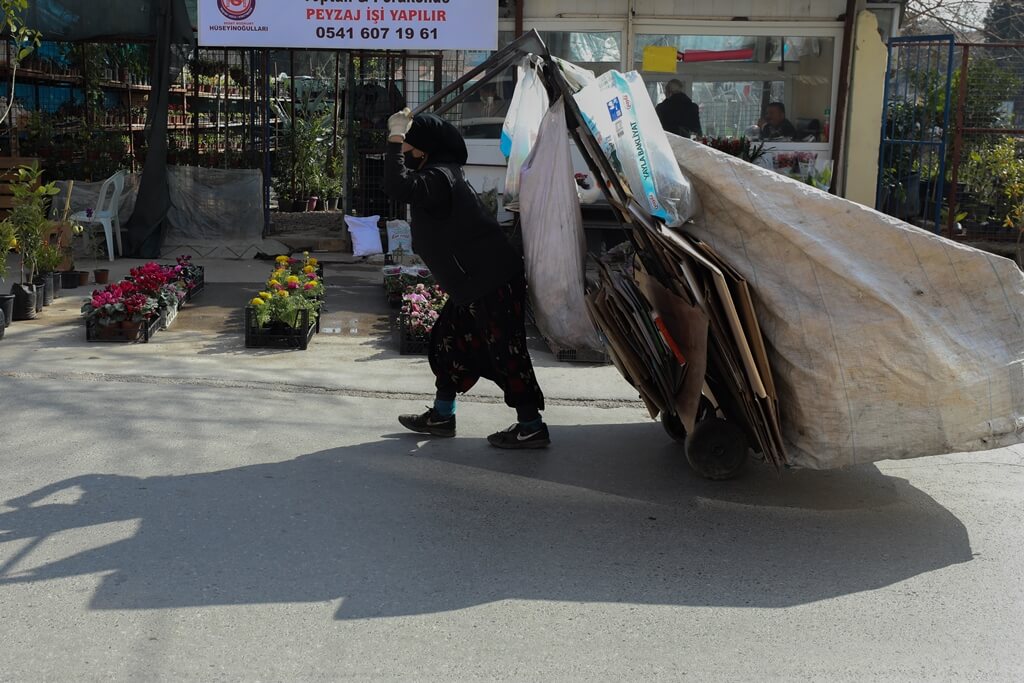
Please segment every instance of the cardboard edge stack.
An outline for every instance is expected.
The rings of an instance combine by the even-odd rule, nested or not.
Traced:
[[[787,465],[776,392],[764,339],[758,324],[749,285],[704,242],[662,226],[629,200],[637,253],[634,278],[601,264],[598,285],[589,289],[587,301],[591,317],[605,335],[612,361],[626,380],[637,389],[652,418],[665,414],[677,416],[689,433],[694,430],[703,395],[745,432],[750,445],[777,469]]]

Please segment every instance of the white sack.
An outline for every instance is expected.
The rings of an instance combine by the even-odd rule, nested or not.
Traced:
[[[534,150],[523,164],[520,207],[526,267],[537,325],[547,339],[564,348],[597,350],[603,348],[600,338],[588,314],[585,299],[585,241],[566,124],[564,99],[560,99],[549,110],[542,121]]]
[[[380,215],[366,217],[345,216],[345,222],[349,231],[353,247],[353,255],[357,257],[365,257],[383,254],[384,252],[379,226]]]
[[[1024,421],[1024,276],[1012,261],[960,245],[877,212],[752,165],[687,139],[669,136],[677,160],[692,179],[705,211],[687,230],[708,243],[750,283],[777,384],[788,454],[793,464],[814,469],[834,468],[881,460],[990,449],[1022,441]]]
[[[518,81],[502,131],[500,145],[501,151],[508,161],[504,197],[505,208],[514,208],[519,199],[520,187],[520,175],[523,164],[534,146],[541,122],[550,104],[548,94],[541,80],[534,69],[521,66],[518,70]]]
[[[588,126],[605,154],[622,177],[634,198],[653,216],[661,219],[670,227],[679,227],[698,213],[699,206],[690,183],[671,154],[667,138],[642,78],[638,72],[621,73],[613,70],[604,74],[574,96]]]

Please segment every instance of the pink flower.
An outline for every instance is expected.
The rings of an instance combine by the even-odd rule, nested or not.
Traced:
[[[316,283],[312,282],[308,282],[304,287],[304,289],[308,291],[309,290],[315,289],[316,285]]]
[[[288,286],[288,289],[292,290],[297,289],[299,288],[299,284],[295,282],[289,282],[287,286]]]

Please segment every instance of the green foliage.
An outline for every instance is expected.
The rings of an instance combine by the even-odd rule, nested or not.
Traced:
[[[8,253],[16,239],[15,231],[13,225],[7,220],[0,222],[0,279],[6,278],[7,272],[7,259]]]
[[[9,92],[14,93],[18,65],[36,49],[40,46],[42,37],[41,33],[27,26],[24,21],[22,15],[28,8],[28,0],[0,0],[0,12],[3,16],[2,29],[14,49]],[[5,122],[13,106],[15,97],[11,97],[7,109],[0,114],[0,123]]]
[[[964,117],[966,126],[977,128],[989,128],[1005,125],[1003,103],[1016,99],[1019,95],[1022,87],[1021,79],[994,59],[983,57],[971,59],[968,71]],[[953,76],[953,87],[954,99],[959,91],[961,79],[961,70],[957,69]]]
[[[54,183],[42,184],[41,179],[43,172],[35,162],[32,166],[22,166],[18,168],[10,185],[14,197],[12,210],[5,221],[13,228],[21,257],[22,280],[30,282],[38,271],[40,254],[44,241],[44,232],[49,224],[46,214],[50,198],[56,195],[58,191]]]

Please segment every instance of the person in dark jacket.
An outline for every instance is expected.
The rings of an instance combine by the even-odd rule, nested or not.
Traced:
[[[467,392],[483,377],[496,383],[503,391],[506,404],[517,411],[517,422],[508,429],[489,436],[488,442],[495,447],[510,449],[544,448],[550,444],[549,430],[540,416],[545,404],[528,351],[525,328],[526,286],[524,264],[465,177],[463,167],[469,155],[459,130],[434,114],[411,115],[407,108],[389,118],[389,141],[385,170],[385,191],[393,200],[410,205],[413,251],[421,257],[449,298],[434,326],[430,341],[429,362],[436,379],[436,400],[425,414],[400,416],[401,425],[415,432],[441,437],[456,436],[455,402],[457,394]]]
[[[698,105],[692,101],[690,97],[685,94],[683,84],[680,80],[674,79],[667,82],[665,87],[666,99],[655,108],[664,130],[683,137],[699,136],[703,135],[700,119],[700,110]]]
[[[787,119],[785,105],[781,102],[772,102],[767,106],[764,118],[760,123],[762,140],[792,140],[797,134],[796,127]]]

